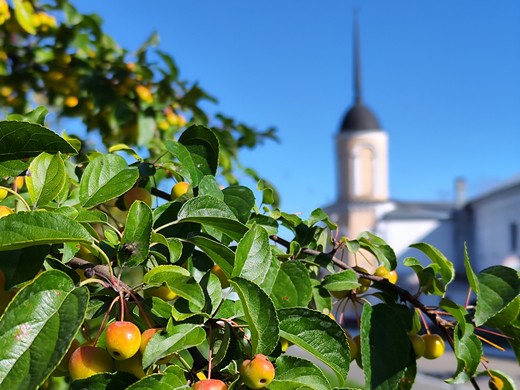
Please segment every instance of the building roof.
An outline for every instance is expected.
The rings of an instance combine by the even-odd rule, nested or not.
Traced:
[[[429,220],[433,219],[438,220],[451,219],[454,208],[453,203],[439,202],[395,202],[395,209],[385,214],[382,219],[385,220],[423,220],[427,219]]]
[[[376,130],[381,128],[377,119],[370,109],[364,105],[360,100],[348,111],[343,120],[340,131],[343,132],[348,131],[371,130]]]

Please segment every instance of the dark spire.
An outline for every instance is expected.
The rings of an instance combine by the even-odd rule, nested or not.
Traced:
[[[353,34],[354,62],[353,66],[354,70],[354,90],[355,104],[359,104],[362,100],[361,77],[361,64],[360,51],[359,32],[359,28],[358,11],[357,9],[354,10],[353,27]]]
[[[347,131],[366,130],[376,130],[381,128],[377,119],[370,109],[364,105],[362,99],[361,76],[360,40],[359,35],[359,30],[358,13],[356,9],[354,12],[353,25],[353,59],[354,93],[354,104],[348,111],[343,120],[340,131],[343,132]]]

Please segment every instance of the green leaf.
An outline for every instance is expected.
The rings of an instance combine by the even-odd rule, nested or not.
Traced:
[[[110,154],[98,156],[87,165],[80,182],[80,199],[82,206],[87,208],[95,206],[122,195],[133,187],[139,176],[137,168],[129,168],[124,158],[118,155]]]
[[[478,282],[477,277],[474,271],[471,266],[469,257],[468,252],[467,246],[465,244],[464,249],[464,264],[469,285],[472,290],[476,292],[478,288]]]
[[[201,250],[211,259],[217,264],[218,264],[228,278],[232,278],[231,277],[233,270],[233,266],[234,262],[235,254],[231,249],[217,241],[208,238],[203,236],[197,235],[198,236],[193,236],[186,239],[183,241],[187,241],[197,246]]]
[[[278,310],[278,316],[280,323],[280,336],[297,345],[328,366],[335,372],[341,387],[345,385],[345,380],[348,374],[349,368],[350,356],[347,339],[345,333],[338,323],[326,315],[314,310],[303,308],[284,308]]]
[[[520,294],[520,279],[517,271],[511,268],[503,266],[492,266],[480,272],[477,276],[478,283],[476,292],[477,298],[477,302],[475,316],[475,325],[480,326],[492,317],[501,311]]]
[[[199,191],[198,195],[201,196],[207,195],[212,196],[222,201],[224,200],[224,195],[217,182],[214,176],[206,175],[202,178],[199,184]]]
[[[242,278],[247,279],[257,284],[261,284],[267,274],[271,260],[271,252],[269,238],[266,231],[261,227],[255,225],[244,235],[238,244],[235,257],[234,267],[232,277],[238,276]]]
[[[107,223],[108,221],[108,215],[103,212],[99,210],[90,210],[80,209],[78,213],[75,217],[75,220],[82,223]]]
[[[201,286],[206,295],[205,313],[212,315],[218,307],[222,301],[223,294],[222,287],[221,283],[218,277],[211,272],[207,272],[200,281]]]
[[[60,152],[64,153],[77,154],[76,150],[65,140],[49,129],[37,124],[25,122],[11,121],[0,121],[0,162],[5,161],[23,159],[29,157],[34,157],[43,152],[54,154]]]
[[[203,173],[197,168],[190,152],[185,146],[178,142],[169,140],[165,142],[166,148],[173,156],[179,160],[180,164],[180,168],[179,172],[181,176],[191,183],[192,187],[197,187],[199,183],[203,176]]]
[[[358,281],[357,273],[353,270],[347,270],[338,272],[327,275],[323,278],[322,287],[330,291],[346,291],[355,289],[361,285]]]
[[[49,253],[50,245],[36,245],[11,251],[5,251],[1,253],[0,269],[2,270],[5,277],[5,289],[7,290],[14,286],[32,279],[36,276],[41,269],[46,256]]]
[[[324,312],[324,310],[331,313],[332,303],[332,299],[330,294],[327,290],[322,287],[320,282],[315,279],[311,279],[311,283],[313,287],[312,292],[313,296],[313,300],[315,308],[320,312]]]
[[[423,267],[419,260],[415,258],[409,257],[404,259],[403,265],[411,268],[415,271],[419,280],[419,284],[421,288],[421,291],[427,294],[434,294],[439,296],[443,296],[446,290],[445,286],[442,280],[438,279],[436,276],[440,268],[437,264],[430,264],[426,267]]]
[[[470,322],[471,318],[465,308],[447,299],[443,298],[440,307],[445,310],[453,316],[457,323],[454,329],[453,340],[454,338],[454,350],[457,361],[457,369],[453,376],[446,381],[452,384],[465,383],[473,377],[480,363],[480,359],[483,351],[481,342],[474,333],[474,325]]]
[[[33,110],[24,114],[25,120],[26,121],[31,123],[35,123],[44,126],[45,124],[45,119],[48,113],[48,109],[47,108],[43,106],[39,106]]]
[[[322,222],[331,230],[337,230],[337,225],[334,223],[330,221],[329,216],[320,208],[316,208],[318,209],[313,210],[310,215],[307,221],[306,222],[308,226],[312,226],[320,222]]]
[[[109,153],[113,153],[118,151],[122,151],[128,154],[134,158],[138,161],[143,161],[143,160],[136,151],[132,148],[125,144],[120,143],[115,145],[111,146],[108,150]]]
[[[138,114],[138,125],[137,123],[138,132],[137,145],[142,147],[142,146],[150,144],[153,139],[157,127],[156,122],[154,118],[140,112]]]
[[[276,314],[276,310],[273,303],[266,293],[258,286],[252,282],[242,278],[237,277],[230,280],[230,283],[239,296],[244,309],[245,315],[251,334],[251,340],[252,354],[260,353],[268,355],[274,350],[278,343],[279,337],[278,319]]]
[[[20,212],[12,214],[0,219],[0,251],[18,249],[34,245],[53,244],[69,242],[92,243],[94,239],[83,226],[77,222],[67,217],[50,212],[36,211],[29,212]]]
[[[145,261],[148,257],[151,239],[153,219],[150,207],[142,201],[137,200],[133,202],[129,210],[126,221],[125,228],[117,254],[118,262],[120,266],[126,265],[130,267],[138,265]]]
[[[457,369],[452,378],[446,380],[447,383],[454,384],[458,384],[465,383],[473,377],[480,363],[480,360],[483,352],[482,348],[482,344],[475,334],[473,333],[474,329],[472,325],[468,324],[464,327],[465,331],[462,331],[461,324],[457,324],[454,330],[454,350],[457,361]]]
[[[226,188],[222,191],[224,195],[224,201],[229,207],[237,217],[239,221],[245,224],[249,219],[251,215],[251,212],[255,204],[255,200],[254,193],[248,188],[243,186],[235,185]]]
[[[497,328],[501,328],[506,326],[512,323],[516,320],[520,318],[520,296],[518,296],[501,311],[495,315],[485,322],[485,326]]]
[[[366,386],[372,389],[395,389],[406,371],[410,355],[411,344],[406,331],[406,326],[400,320],[402,313],[385,304],[372,305],[364,304],[361,320],[361,353]]]
[[[27,162],[20,160],[14,160],[8,161],[0,162],[0,177],[14,177],[19,176],[27,170],[29,166],[29,162]]]
[[[312,285],[308,270],[300,261],[294,260],[282,263],[270,296],[277,308],[286,307],[306,307],[309,303],[312,297]]]
[[[397,261],[395,253],[393,249],[381,238],[369,232],[363,232],[357,240],[360,247],[372,253],[387,269],[392,270],[397,266]]]
[[[156,332],[148,343],[143,354],[143,367],[147,367],[149,366],[161,358],[188,348],[199,345],[206,339],[206,334],[203,328],[200,326],[192,324],[181,324],[174,326],[168,326],[165,332]]]
[[[520,366],[520,327],[516,326],[508,325],[499,328],[503,333],[509,336],[507,340],[509,344],[510,344],[515,355],[517,361]]]
[[[183,132],[179,138],[179,143],[183,145],[187,148],[191,155],[196,167],[205,175],[215,175],[218,167],[219,147],[218,139],[211,130],[203,126],[197,125],[193,125]]]
[[[282,355],[276,361],[276,372],[274,380],[269,386],[270,390],[294,390],[302,388],[317,390],[330,390],[332,386],[320,368],[311,362],[307,360],[292,356]]]
[[[200,223],[208,233],[213,235],[213,231],[221,232],[234,240],[239,241],[248,230],[248,228],[236,219],[233,213],[225,203],[211,196],[200,196],[191,199],[184,203],[178,214],[178,218],[179,222],[193,222]]]
[[[421,251],[428,256],[431,261],[439,266],[439,272],[446,286],[453,280],[455,276],[455,272],[453,263],[448,260],[438,249],[429,244],[425,243],[417,243],[409,246],[415,248]]]
[[[115,373],[103,373],[94,375],[85,379],[76,380],[69,384],[69,390],[114,390],[127,389],[128,386],[135,382],[135,377],[131,374],[124,372],[117,372]]]
[[[152,232],[152,241],[156,242],[163,245],[168,248],[169,254],[169,262],[173,264],[177,262],[181,258],[183,247],[181,240],[176,238],[167,238],[161,234]]]
[[[169,288],[177,294],[187,300],[194,305],[196,311],[200,311],[204,306],[205,302],[205,298],[201,287],[190,274],[187,270],[179,266],[171,265],[163,265],[154,268],[145,274],[143,281],[147,284],[160,286],[165,282]]]
[[[30,165],[26,180],[28,191],[32,201],[35,206],[41,206],[45,205],[54,199],[60,192],[65,183],[67,177],[66,175],[64,162],[59,154],[54,155],[43,153],[34,159]]]
[[[31,283],[27,285],[18,292],[0,320],[0,343],[2,347],[0,351],[0,387],[7,389],[26,389],[38,387],[56,367],[69,347],[72,341],[82,324],[85,316],[89,295],[87,288],[76,288],[72,280],[63,272],[55,270],[51,270],[42,273]]]
[[[26,32],[30,34],[35,35],[37,31],[34,25],[34,16],[35,12],[31,2],[22,0],[13,0],[15,12],[15,16],[17,20],[20,25]]]
[[[184,373],[180,367],[172,365],[166,368],[164,372],[147,376],[138,381],[125,389],[128,390],[176,390],[180,389],[189,390],[189,388],[186,384],[186,381]]]
[[[252,226],[255,222],[258,226],[262,226],[267,231],[269,235],[276,235],[278,232],[278,224],[276,220],[266,215],[258,214],[253,214],[250,218],[247,223],[248,226]]]
[[[504,387],[500,389],[503,390],[516,390],[516,388],[514,380],[504,373],[498,370],[492,369],[488,369],[479,374],[480,375],[488,377],[488,376],[492,375],[501,379],[503,383]]]

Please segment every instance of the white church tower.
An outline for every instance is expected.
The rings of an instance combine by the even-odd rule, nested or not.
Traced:
[[[376,228],[378,219],[382,214],[392,209],[392,204],[389,200],[388,145],[388,135],[381,127],[377,118],[368,107],[364,104],[362,96],[359,28],[356,20],[354,24],[353,44],[354,48],[354,103],[346,113],[336,138],[337,173],[338,193],[336,202],[325,209],[338,225],[340,234],[354,239],[359,233],[368,230],[377,234]]]

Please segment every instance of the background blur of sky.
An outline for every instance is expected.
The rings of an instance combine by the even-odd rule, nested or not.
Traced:
[[[173,55],[180,69],[181,79],[200,83],[201,87],[219,100],[219,104],[207,106],[210,111],[220,111],[261,130],[275,125],[282,143],[269,142],[242,156],[243,162],[273,182],[281,192],[283,211],[302,212],[305,217],[314,209],[334,202],[336,198],[335,137],[344,114],[353,102],[352,63],[352,22],[354,9],[359,9],[363,94],[366,102],[390,136],[390,196],[396,200],[452,200],[455,177],[466,177],[470,198],[520,173],[520,0],[438,0],[434,1],[402,0],[351,1],[347,0],[271,0],[255,1],[233,0],[154,0],[146,2],[134,0],[72,0],[81,12],[98,13],[104,18],[106,31],[127,49],[134,50],[154,31],[159,32],[161,49]]]

